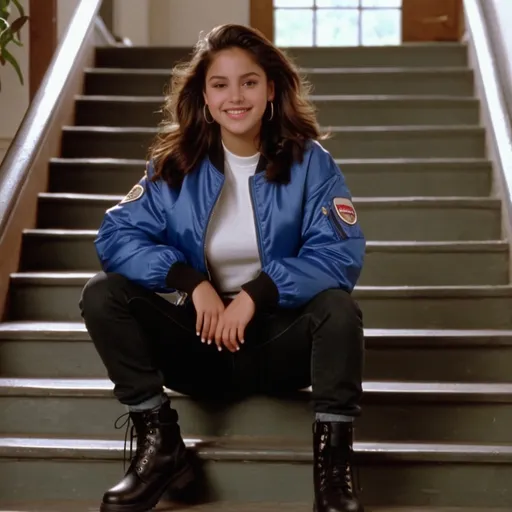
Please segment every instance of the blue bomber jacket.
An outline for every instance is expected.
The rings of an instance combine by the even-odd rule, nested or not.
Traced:
[[[261,274],[241,287],[253,298],[258,308],[276,307],[293,308],[303,305],[323,290],[339,288],[351,293],[359,277],[364,260],[365,240],[343,175],[330,154],[315,140],[307,144],[303,161],[292,164],[289,183],[283,184],[268,181],[265,174],[266,162],[262,156],[255,173],[249,180],[261,265]],[[180,292],[188,297],[199,283],[210,278],[205,248],[208,225],[224,183],[224,155],[210,153],[198,165],[196,169],[185,176],[181,185],[173,188],[162,179],[151,181],[154,171],[152,162],[148,163],[146,174],[121,202],[107,211],[95,241],[96,249],[104,271],[118,273],[147,288],[160,293]]]

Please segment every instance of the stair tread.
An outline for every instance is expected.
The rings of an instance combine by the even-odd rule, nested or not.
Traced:
[[[159,512],[248,512],[311,512],[311,503],[270,502],[254,502],[250,503],[236,502],[216,502],[199,505],[181,505],[177,503],[162,501],[154,510]],[[98,502],[69,501],[57,502],[31,501],[23,502],[0,503],[0,512],[70,512],[98,512]],[[475,508],[449,507],[371,507],[365,506],[366,512],[474,512]],[[504,512],[508,509],[488,508],[479,508],[477,512]]]
[[[393,462],[403,461],[462,462],[489,462],[512,463],[512,445],[504,445],[450,443],[384,442],[356,442],[353,450],[361,457],[370,462],[382,461]],[[198,438],[185,438],[187,446],[196,450],[201,457],[207,459],[232,461],[236,460],[251,461],[277,461],[293,463],[309,463],[312,458],[311,444],[288,438],[246,437]],[[89,438],[73,438],[51,437],[37,438],[32,436],[10,437],[3,435],[0,439],[0,458],[48,458],[71,459],[76,458],[99,459],[119,459],[123,457],[124,441],[120,440]]]
[[[455,399],[467,402],[512,402],[512,383],[469,383],[447,382],[419,382],[365,381],[362,388],[368,397],[407,396],[413,397],[415,402],[422,400],[450,401]],[[0,396],[62,396],[112,397],[113,383],[108,379],[92,378],[88,379],[22,378],[0,378]],[[308,399],[312,388],[307,388],[293,394]],[[188,398],[184,395],[170,390],[168,392],[171,396]]]
[[[498,209],[502,206],[499,198],[490,197],[446,196],[413,196],[399,197],[354,197],[353,200],[356,205],[401,206],[409,205],[427,207],[435,207],[439,206],[448,207],[467,207],[483,209]],[[121,194],[92,194],[59,192],[42,192],[38,194],[39,200],[52,201],[59,201],[108,202],[121,201],[125,196]]]
[[[326,130],[333,133],[350,133],[359,132],[363,133],[374,132],[388,132],[412,134],[414,133],[421,136],[426,132],[434,132],[438,134],[451,134],[459,132],[465,133],[468,132],[485,133],[485,127],[478,125],[406,125],[402,126],[398,125],[372,126],[350,126],[338,126],[320,127],[321,131]],[[157,134],[160,128],[156,127],[148,127],[138,126],[128,127],[106,126],[86,126],[66,125],[61,128],[65,132],[74,132],[79,133],[83,132],[110,133],[134,133]]]
[[[403,251],[415,252],[420,251],[436,252],[459,251],[494,251],[507,252],[510,244],[505,240],[479,240],[475,241],[367,241],[367,252],[384,251],[390,252]],[[46,238],[63,239],[94,239],[99,231],[95,230],[53,229],[49,228],[47,229],[27,229],[23,232],[25,236]]]
[[[439,95],[421,95],[415,94],[407,95],[403,94],[397,95],[349,95],[345,94],[331,95],[326,95],[310,94],[309,99],[314,102],[316,101],[331,102],[346,102],[350,103],[357,102],[363,103],[394,102],[404,103],[411,102],[434,103],[453,103],[475,105],[479,104],[478,98],[469,96]],[[128,95],[88,94],[90,95],[79,95],[74,98],[81,102],[94,102],[101,103],[105,102],[118,103],[161,103],[165,101],[165,96],[161,95],[156,96]]]
[[[338,164],[387,165],[391,164],[396,165],[415,165],[428,166],[449,165],[457,166],[468,165],[473,166],[492,165],[490,160],[486,158],[392,158],[370,159],[335,159]],[[147,160],[141,159],[103,158],[73,158],[55,157],[49,160],[52,164],[63,165],[81,165],[85,164],[92,165],[111,165],[113,164],[121,166],[126,165],[145,165]]]
[[[359,68],[347,67],[330,67],[326,68],[308,67],[299,67],[299,69],[302,73],[313,74],[372,74],[376,73],[381,74],[400,74],[404,73],[409,74],[422,74],[443,73],[447,74],[456,73],[472,75],[472,71],[468,67],[460,66],[420,67],[422,68],[400,67],[363,67]],[[172,72],[172,68],[126,68],[104,67],[93,67],[84,69],[86,73],[103,75],[108,74],[153,75],[169,76]]]
[[[415,341],[428,340],[429,344],[436,340],[440,345],[453,344],[469,344],[484,343],[488,345],[490,341],[495,345],[501,342],[508,344],[512,343],[512,330],[494,330],[488,329],[478,330],[428,329],[378,329],[364,328],[365,338],[370,340],[381,339],[389,339],[397,343],[411,344]],[[48,340],[90,340],[84,322],[42,321],[27,321],[16,321],[0,322],[0,339]]]
[[[424,286],[355,286],[355,296],[359,298],[385,295],[402,298],[413,297],[444,298],[448,297],[457,298],[463,297],[467,298],[478,297],[508,297],[512,295],[512,283],[502,285],[468,285]],[[71,272],[65,271],[51,271],[49,272],[23,272],[11,274],[11,281],[16,284],[23,285],[71,286],[83,285],[89,279],[96,275],[94,271]]]

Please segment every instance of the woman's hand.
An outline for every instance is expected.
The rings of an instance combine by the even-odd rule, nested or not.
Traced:
[[[243,289],[228,306],[220,318],[215,333],[215,341],[219,350],[221,350],[222,343],[230,352],[236,352],[240,348],[238,343],[244,343],[245,328],[254,316],[255,312],[255,305],[252,299]]]
[[[192,294],[192,299],[196,312],[197,317],[196,324],[196,334],[200,336],[203,343],[207,341],[210,345],[214,338],[219,319],[225,310],[224,304],[214,288],[209,281],[203,281],[195,288]]]

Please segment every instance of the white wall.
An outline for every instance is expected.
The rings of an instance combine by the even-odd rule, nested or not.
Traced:
[[[488,14],[489,10],[492,16],[487,19],[492,22],[493,26],[494,38],[500,47],[499,56],[498,54],[500,71],[502,79],[508,86],[506,88],[507,102],[512,112],[512,97],[510,97],[510,91],[512,91],[512,32],[510,28],[512,21],[512,0],[484,0],[487,4]]]
[[[114,0],[114,9],[115,13],[114,30],[117,35],[131,39],[134,45],[173,46],[191,46],[195,44],[201,31],[207,31],[217,25],[230,22],[245,24],[249,24],[250,18],[250,0]]]

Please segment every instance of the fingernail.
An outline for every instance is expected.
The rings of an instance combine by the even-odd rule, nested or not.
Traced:
[[[200,332],[196,332],[196,334],[199,338],[200,335]]]
[[[238,352],[240,349],[240,348],[238,345],[236,349]]]
[[[222,347],[218,347],[218,350],[219,352],[222,351]]]
[[[240,343],[243,344],[245,343],[245,340],[241,340]]]
[[[209,339],[207,344],[210,345],[211,345],[212,341],[210,340]]]
[[[203,338],[201,338],[201,342],[204,343],[205,343],[206,340]]]

